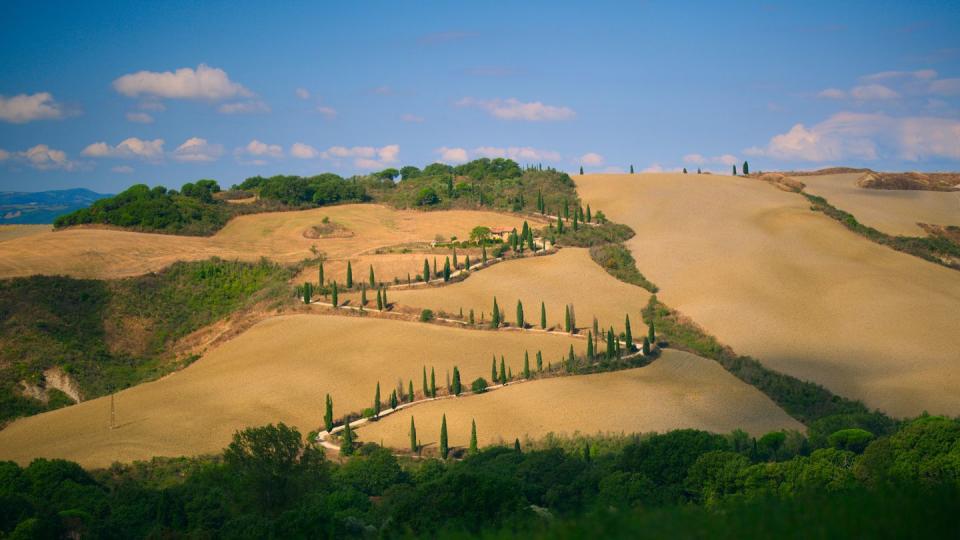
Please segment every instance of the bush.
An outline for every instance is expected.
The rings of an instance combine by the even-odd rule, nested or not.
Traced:
[[[658,292],[658,287],[644,277],[638,269],[630,251],[622,243],[616,243],[590,247],[591,258],[607,271],[611,275],[622,281],[639,286],[653,293]]]
[[[435,189],[432,187],[427,187],[420,190],[417,196],[416,203],[419,206],[436,205],[440,200]]]
[[[867,446],[873,439],[874,435],[868,431],[857,428],[839,430],[828,437],[828,442],[832,447],[857,453],[862,453]]]
[[[434,320],[434,314],[432,310],[428,309],[423,309],[420,314],[419,319],[422,322],[428,322]]]
[[[487,390],[488,382],[484,378],[480,377],[475,380],[471,383],[471,391],[475,393],[483,393]]]

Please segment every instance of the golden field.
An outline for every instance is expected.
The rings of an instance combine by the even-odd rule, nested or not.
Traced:
[[[430,242],[437,236],[466,238],[472,228],[478,225],[520,227],[524,218],[508,214],[482,211],[465,211],[423,212],[393,209],[380,205],[353,204],[298,211],[255,214],[237,217],[210,238],[141,233],[99,228],[71,228],[66,230],[44,232],[0,242],[0,278],[38,274],[60,274],[88,278],[115,278],[133,276],[159,270],[179,260],[200,260],[215,256],[227,259],[255,260],[263,256],[282,263],[291,263],[315,257],[311,247],[331,258],[329,272],[336,276],[344,271],[346,258],[363,255],[378,247],[411,242]],[[345,228],[351,235],[347,237],[309,238],[304,233],[320,224],[325,217]]]
[[[545,304],[548,326],[564,327],[565,305],[574,305],[578,328],[592,327],[592,320],[595,316],[603,328],[612,325],[618,332],[623,330],[626,315],[630,314],[632,331],[635,336],[642,336],[646,331],[640,313],[650,296],[646,290],[619,281],[607,273],[593,261],[586,248],[564,248],[552,255],[528,258],[501,263],[473,273],[464,281],[442,287],[391,291],[389,301],[404,305],[441,310],[457,315],[462,307],[465,315],[473,308],[478,321],[482,312],[489,321],[494,295],[509,322],[516,323],[517,300],[522,301],[526,323],[539,327],[541,300]]]
[[[587,175],[575,177],[582,198],[614,220],[632,226],[638,235],[628,242],[640,270],[662,289],[658,296],[667,304],[683,312],[740,353],[753,355],[771,368],[822,384],[840,395],[864,400],[868,405],[901,416],[930,412],[960,415],[960,334],[957,316],[960,311],[960,273],[867,241],[822,214],[809,211],[809,203],[800,195],[778,190],[758,180],[716,175],[640,174],[632,175]]]
[[[960,226],[960,191],[954,192],[911,190],[892,190],[859,188],[856,184],[862,173],[804,176],[795,178],[806,184],[805,192],[823,197],[834,206],[852,214],[862,223],[891,235],[926,236],[926,232],[916,223]]]
[[[6,241],[51,231],[53,227],[44,224],[40,225],[30,225],[10,224],[8,225],[0,225],[0,242]]]
[[[378,381],[385,403],[401,378],[405,387],[411,378],[420,393],[423,367],[436,369],[438,386],[445,386],[447,372],[458,365],[465,386],[478,377],[489,378],[492,354],[503,355],[515,374],[521,371],[524,352],[542,350],[545,360],[558,361],[572,344],[579,355],[584,353],[585,341],[564,336],[513,332],[471,331],[433,325],[368,318],[312,315],[295,315],[270,318],[213,350],[187,368],[162,378],[116,393],[117,429],[109,429],[109,396],[35,416],[19,419],[0,432],[0,459],[12,459],[24,464],[36,457],[66,458],[88,467],[104,467],[115,461],[143,460],[155,456],[173,456],[220,452],[237,429],[277,422],[295,426],[304,434],[321,426],[326,393],[333,397],[336,417],[371,406]]]
[[[401,449],[409,448],[409,425],[413,415],[420,444],[437,449],[442,414],[447,416],[449,445],[465,447],[469,444],[471,419],[477,422],[478,441],[481,446],[527,439],[538,439],[550,433],[571,435],[578,432],[582,434],[665,432],[672,429],[695,428],[721,433],[740,428],[756,436],[780,429],[804,430],[803,426],[756,389],[738,380],[713,361],[680,351],[665,350],[661,357],[648,366],[624,371],[547,379],[517,384],[479,395],[439,400],[412,407],[359,427],[357,433],[361,442],[374,442]]]

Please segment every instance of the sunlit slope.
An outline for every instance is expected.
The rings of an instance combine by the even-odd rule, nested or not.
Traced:
[[[685,313],[741,353],[754,355],[771,368],[821,383],[841,395],[858,399],[896,415],[912,415],[924,411],[960,414],[960,321],[960,273],[872,243],[825,216],[809,210],[807,201],[797,194],[784,192],[756,180],[713,175],[636,174],[575,176],[581,196],[596,209],[602,209],[610,218],[634,227],[638,235],[628,242],[641,271],[661,288],[660,299]]]
[[[646,367],[617,372],[549,379],[514,385],[481,395],[437,401],[411,408],[360,428],[358,432],[360,441],[381,442],[394,448],[409,448],[410,416],[414,417],[420,443],[436,448],[438,442],[442,414],[447,416],[449,442],[451,446],[468,446],[472,419],[477,423],[479,444],[484,445],[529,438],[540,438],[549,433],[564,434],[630,433],[663,432],[673,429],[694,428],[723,433],[739,428],[757,436],[776,429],[805,429],[759,391],[737,379],[713,361],[680,351],[666,350],[662,357]]]
[[[917,223],[960,226],[960,191],[954,192],[910,190],[886,190],[861,188],[855,184],[861,173],[815,176],[804,176],[795,178],[806,185],[805,192],[826,198],[832,205],[853,214],[860,222],[891,235],[923,236],[927,234]]]
[[[226,446],[237,429],[281,421],[297,427],[304,434],[322,425],[326,393],[332,395],[337,416],[372,406],[376,385],[379,381],[384,402],[401,379],[405,389],[412,378],[417,393],[421,391],[423,366],[436,368],[438,386],[445,386],[447,373],[458,365],[465,385],[479,376],[489,378],[492,354],[502,355],[515,374],[521,371],[524,351],[529,350],[532,358],[541,349],[546,360],[558,361],[573,343],[578,354],[584,353],[585,341],[562,336],[462,330],[432,325],[353,317],[301,315],[271,318],[207,354],[190,367],[161,379],[125,390],[115,395],[117,429],[109,429],[109,396],[14,422],[0,433],[0,458],[26,463],[37,456],[72,459],[86,466],[106,466],[111,462],[216,452]]]
[[[505,314],[507,322],[516,323],[517,300],[522,301],[525,322],[539,327],[541,301],[545,305],[548,325],[563,327],[565,320],[565,305],[573,304],[578,327],[591,327],[594,316],[603,327],[614,326],[618,332],[624,329],[625,315],[630,315],[633,334],[640,337],[646,332],[639,312],[648,302],[649,293],[641,288],[621,282],[607,273],[592,260],[586,248],[563,248],[557,254],[507,262],[476,272],[464,281],[443,287],[390,292],[390,300],[404,305],[443,310],[457,315],[462,307],[465,315],[473,308],[478,321],[482,311],[486,321],[491,316],[494,295]]]
[[[479,225],[520,227],[524,219],[509,214],[475,211],[420,212],[394,209],[372,204],[353,204],[299,211],[256,214],[237,217],[213,237],[192,237],[85,228],[76,228],[15,238],[0,243],[0,278],[37,274],[63,274],[79,277],[113,278],[137,275],[161,269],[178,260],[197,260],[217,256],[228,259],[256,260],[263,256],[286,264],[315,257],[311,247],[330,258],[330,275],[341,275],[346,259],[379,247],[414,241],[429,242],[437,236],[466,238],[472,228]],[[330,238],[308,238],[304,233],[321,223],[325,217],[344,228],[347,236]]]

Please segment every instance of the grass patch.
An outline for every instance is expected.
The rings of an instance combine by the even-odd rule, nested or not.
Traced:
[[[825,198],[805,193],[800,193],[810,201],[812,210],[822,212],[842,224],[848,229],[872,241],[950,268],[960,270],[960,244],[953,241],[946,235],[939,235],[923,237],[892,236],[860,223],[853,215],[831,205]]]
[[[638,269],[630,251],[622,243],[614,243],[591,247],[589,251],[592,259],[611,275],[621,281],[639,286],[654,294],[659,291],[658,287],[647,279]]]
[[[667,341],[672,348],[683,350],[714,360],[739,379],[755,387],[769,397],[790,415],[806,425],[829,418],[844,416],[852,420],[869,422],[868,417],[879,427],[893,425],[893,421],[878,411],[870,411],[863,403],[838,396],[818,384],[802,380],[767,368],[754,358],[737,354],[729,347],[722,344],[693,321],[660,302],[653,295],[642,312],[646,324],[653,323],[659,339]]]
[[[0,394],[0,422],[69,404],[69,400],[53,395],[47,404],[20,395],[16,387],[22,379],[37,385],[45,369],[58,366],[74,379],[86,398],[97,397],[162,375],[191,363],[197,357],[173,358],[170,349],[177,340],[238,310],[268,299],[289,296],[286,282],[292,275],[292,270],[264,261],[254,264],[211,259],[207,261],[177,263],[160,273],[113,281],[82,279],[59,276],[36,276],[0,281]]]

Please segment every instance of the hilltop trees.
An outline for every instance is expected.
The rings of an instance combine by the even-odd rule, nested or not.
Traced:
[[[682,171],[683,174],[687,174],[688,170],[684,167],[682,170]]]
[[[442,419],[440,434],[439,450],[441,455],[443,459],[447,459],[449,452],[448,441],[447,424],[445,414],[443,414]]]
[[[579,170],[579,174],[582,175],[584,174],[584,171],[582,166],[580,166]]]
[[[630,174],[634,174],[634,166],[632,163],[629,168],[630,172]]]
[[[732,174],[733,176],[737,176],[737,169],[736,164],[733,164],[732,167]]]
[[[749,165],[747,161],[744,161],[742,167],[742,172],[744,176],[750,175],[749,174]]]

